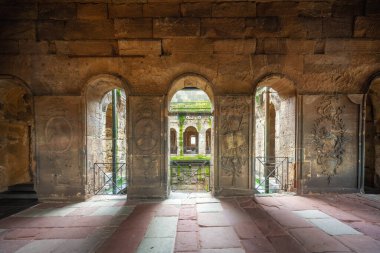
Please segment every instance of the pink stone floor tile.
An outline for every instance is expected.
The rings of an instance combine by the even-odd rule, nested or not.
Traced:
[[[225,217],[223,213],[221,212],[219,213],[199,213],[198,216],[198,224],[199,226],[208,227],[215,227],[230,226],[231,224]]]
[[[43,228],[45,229],[37,228],[17,228],[19,229],[14,229],[10,230],[4,235],[3,239],[8,240],[34,240],[39,234],[43,233],[49,229]]]
[[[292,238],[288,235],[283,235],[281,236],[276,236],[270,237],[268,238],[272,245],[276,251],[276,252],[285,253],[305,253],[309,252],[305,249]]]
[[[197,214],[195,206],[191,207],[181,207],[180,211],[179,212],[179,219],[182,220],[192,220],[197,219]]]
[[[297,228],[295,229],[291,229],[290,232],[303,246],[311,252],[323,252],[340,251],[345,252],[350,250],[338,241],[318,228]]]
[[[241,245],[240,241],[233,228],[229,227],[207,227],[203,228],[200,228],[199,234],[200,240],[200,247],[203,249],[211,249],[232,248],[237,248],[241,247]]]
[[[353,222],[348,224],[354,228],[368,236],[376,240],[380,240],[380,224],[374,224],[366,222]]]
[[[173,205],[163,205],[157,210],[156,215],[157,216],[178,216],[179,214],[179,208]]]
[[[98,211],[98,207],[83,207],[79,208],[75,208],[77,209],[73,211],[66,215],[66,217],[69,216],[88,216],[95,212],[97,209]]]
[[[371,238],[367,236],[347,235],[343,235],[345,236],[336,236],[337,239],[348,247],[356,252],[361,253],[379,253],[380,251],[380,242]]]
[[[96,252],[99,253],[131,253],[136,252],[136,250],[141,241],[143,240],[146,229],[140,229],[134,228],[136,229],[122,230],[116,231]]]
[[[177,227],[177,231],[182,232],[189,232],[198,231],[199,229],[199,227],[196,220],[179,220],[178,223]]]
[[[194,251],[198,250],[198,233],[196,232],[177,232],[175,246],[175,251]]]
[[[13,253],[17,251],[19,249],[32,242],[28,240],[0,240],[0,252],[3,253]]]
[[[97,230],[92,227],[84,227],[82,228],[56,228],[46,229],[41,233],[39,233],[35,238],[40,240],[43,239],[81,239],[86,238],[96,231],[94,230]]]
[[[287,210],[278,210],[270,212],[270,215],[279,223],[283,226],[287,228],[295,228],[300,227],[298,228],[307,227],[313,227],[313,224],[309,222],[305,219],[299,217]]]
[[[262,236],[262,233],[253,221],[249,221],[251,222],[246,222],[235,224],[234,227],[235,231],[240,239],[246,239],[258,237]]]
[[[275,252],[274,248],[273,247],[269,241],[265,238],[259,237],[255,238],[247,239],[241,241],[242,244],[246,252]]]

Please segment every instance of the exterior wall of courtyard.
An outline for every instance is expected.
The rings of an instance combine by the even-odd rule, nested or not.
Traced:
[[[168,105],[170,95],[179,87],[195,87],[205,90],[213,104],[214,127],[212,134],[214,171],[212,177],[213,194],[219,195],[241,195],[252,194],[254,189],[253,168],[255,154],[255,93],[258,86],[278,87],[279,83],[291,83],[295,90],[294,104],[287,106],[294,110],[294,147],[286,148],[287,142],[277,142],[278,152],[294,153],[295,187],[298,193],[323,192],[348,192],[364,190],[364,164],[365,152],[373,157],[374,179],[379,177],[378,149],[370,151],[364,148],[366,95],[371,86],[377,85],[380,77],[380,3],[376,0],[318,0],[280,1],[274,0],[240,1],[152,0],[55,0],[16,1],[0,0],[0,126],[0,145],[0,179],[0,190],[10,182],[17,183],[11,171],[23,170],[17,177],[24,182],[34,182],[40,199],[81,199],[91,195],[90,177],[92,164],[101,153],[89,150],[91,141],[98,142],[102,97],[113,88],[123,89],[126,95],[125,138],[126,159],[129,176],[128,197],[133,198],[165,198],[168,193],[168,139],[170,135]],[[3,100],[3,88],[21,84],[30,98],[25,97],[10,105],[21,110],[9,112]],[[292,133],[279,129],[275,136],[288,136],[293,139]],[[276,119],[283,127],[285,118],[280,117]],[[13,157],[19,157],[23,162],[12,162]],[[21,140],[30,140],[30,147],[26,143]]]

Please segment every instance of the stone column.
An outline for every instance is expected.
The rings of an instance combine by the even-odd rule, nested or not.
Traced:
[[[198,151],[199,149],[198,153],[201,155],[205,155],[206,153],[206,134],[205,129],[202,128],[201,132],[200,130],[198,137],[199,135],[198,144]]]
[[[216,183],[216,194],[223,195],[252,194],[252,183],[251,177],[252,173],[250,168],[251,136],[250,138],[251,121],[252,102],[250,96],[224,96],[218,98],[219,100],[218,133],[218,166],[214,169],[218,171],[218,179]]]
[[[43,96],[41,97],[35,97],[36,121],[38,179],[37,184],[37,193],[40,200],[46,199],[63,200],[83,199],[85,190],[83,166],[84,165],[83,146],[83,128],[82,99],[78,96]]]
[[[129,135],[131,151],[129,155],[129,177],[128,198],[132,199],[141,198],[163,198],[167,196],[167,179],[164,162],[165,162],[165,146],[163,138],[163,114],[163,98],[150,96],[130,96],[129,104],[131,129]]]

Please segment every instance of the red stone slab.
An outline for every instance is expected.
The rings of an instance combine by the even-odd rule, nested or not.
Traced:
[[[287,210],[275,210],[268,213],[279,223],[283,226],[287,228],[295,228],[310,227],[314,227],[314,225],[305,219],[299,217]]]
[[[341,236],[336,236],[335,238],[337,239],[345,245],[356,252],[361,253],[379,253],[380,251],[380,242],[371,238],[372,237],[357,235],[343,235]]]
[[[49,229],[43,228],[19,228],[15,229],[12,229],[6,232],[3,238],[5,240],[32,240],[36,239],[39,234],[44,233],[44,232]]]
[[[197,215],[196,208],[194,207],[185,207],[184,209],[182,206],[179,212],[179,219],[182,220],[193,220],[197,219]]]
[[[340,251],[345,252],[350,250],[335,239],[321,230],[317,228],[297,228],[289,230],[292,235],[307,249],[311,252],[325,252]]]
[[[136,252],[136,250],[143,239],[146,231],[146,229],[128,229],[130,230],[117,231],[108,239],[106,241],[96,252],[99,253],[131,253]]]
[[[196,220],[180,220],[178,221],[177,230],[179,232],[194,232],[199,230],[199,227]]]
[[[174,216],[178,216],[180,211],[181,210],[177,207],[173,205],[161,205],[156,212],[155,216],[163,216],[167,217]]]
[[[0,240],[0,252],[3,253],[13,253],[17,251],[19,249],[32,242],[33,241],[27,240]]]
[[[97,230],[92,227],[82,227],[80,228],[58,228],[44,229],[44,231],[36,236],[36,239],[82,239],[86,238],[96,231],[94,230]]]
[[[246,239],[241,241],[242,244],[246,252],[275,252],[275,251],[270,242],[265,238],[258,237],[256,238]]]
[[[380,224],[374,224],[366,222],[354,222],[347,224],[354,228],[368,236],[376,240],[379,240],[380,242]]]
[[[194,251],[198,250],[199,245],[198,244],[198,233],[196,232],[177,232],[175,246],[175,251]]]
[[[288,235],[284,235],[280,236],[276,236],[270,237],[268,238],[272,245],[275,249],[277,252],[286,253],[307,253],[307,251],[291,237]]]
[[[240,239],[246,239],[259,237],[263,237],[262,233],[253,221],[248,221],[250,222],[245,222],[236,224],[233,226],[235,230],[235,231]]]

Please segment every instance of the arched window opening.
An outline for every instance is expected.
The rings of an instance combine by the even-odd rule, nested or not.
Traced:
[[[183,144],[184,154],[198,154],[198,139],[199,137],[197,129],[195,127],[189,126],[191,127],[186,128],[183,138],[184,142]]]
[[[288,191],[294,191],[296,186],[295,148],[296,134],[296,94],[294,85],[287,79],[280,77],[270,77],[260,82],[256,90],[255,98],[255,187],[258,192],[263,193],[270,193]]]
[[[169,149],[170,153],[168,154],[169,166],[170,190],[201,191],[208,191],[212,190],[213,179],[211,178],[212,164],[212,154],[213,150],[212,145],[213,140],[212,137],[213,115],[212,92],[208,83],[205,79],[194,75],[190,75],[179,78],[173,83],[172,87],[168,92],[168,118],[170,133]]]
[[[34,187],[33,182],[35,174],[33,158],[33,154],[32,133],[34,125],[33,97],[27,89],[16,81],[6,79],[0,81],[0,192],[15,189],[20,185],[25,188],[27,184],[32,192]]]
[[[86,115],[87,159],[86,182],[86,191],[88,195],[97,194],[125,194],[127,189],[127,157],[128,149],[126,136],[127,132],[126,112],[127,100],[126,94],[120,82],[111,77],[105,77],[90,83],[86,91],[86,101],[87,105]]]
[[[365,193],[380,193],[380,137],[379,139],[380,133],[380,76],[371,81],[370,87],[367,94],[366,106],[365,125],[365,154],[364,177],[364,187]]]

